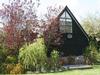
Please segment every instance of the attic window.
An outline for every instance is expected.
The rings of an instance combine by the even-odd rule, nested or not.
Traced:
[[[60,32],[63,33],[72,33],[72,20],[69,14],[65,11],[64,11],[62,15],[60,17]]]

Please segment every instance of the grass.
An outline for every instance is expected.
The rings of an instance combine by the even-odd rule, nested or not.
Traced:
[[[33,74],[36,75],[100,75],[100,65],[95,65],[94,64],[93,69],[81,69],[71,70],[67,70],[63,72],[51,73],[38,74]]]

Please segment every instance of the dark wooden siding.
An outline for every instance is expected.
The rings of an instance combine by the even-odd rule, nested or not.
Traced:
[[[76,55],[79,56],[77,55],[82,55],[84,51],[84,50],[88,44],[88,39],[87,38],[79,27],[73,19],[72,22],[72,27],[73,31],[72,34],[72,38],[70,39],[67,38],[67,33],[63,34],[63,38],[62,39],[64,42],[65,43],[61,46],[60,51],[64,53],[63,54],[62,56]]]
[[[72,20],[72,31],[71,35],[72,33],[72,38],[70,39],[67,38],[68,33],[61,34],[63,35],[62,40],[65,42],[63,44],[58,47],[60,54],[63,56],[76,55],[76,56],[81,55],[83,54],[84,50],[88,45],[89,41],[88,36],[77,20],[67,6],[63,9],[65,10],[62,10],[62,12],[58,15],[58,19],[60,19],[60,16],[65,12],[63,11],[68,11],[67,12],[71,18]],[[48,51],[47,55],[50,56],[50,54],[53,48],[53,45],[51,49],[51,46],[49,49],[48,47]]]

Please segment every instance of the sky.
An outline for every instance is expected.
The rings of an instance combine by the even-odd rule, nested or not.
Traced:
[[[91,14],[95,14],[100,13],[100,0],[40,0],[41,6],[40,5],[40,9],[42,12],[40,13],[44,13],[46,11],[46,7],[49,6],[53,5],[51,6],[56,5],[60,5],[64,7],[67,5],[71,11],[74,15],[79,21],[85,17],[87,16],[85,15]]]
[[[78,21],[80,21],[86,17],[87,15],[92,14],[100,14],[100,0],[40,0],[40,5],[38,9],[39,9],[38,14],[38,15],[42,15],[47,12],[46,11],[46,10],[48,6],[55,6],[55,5],[59,6],[60,5],[64,7],[67,5]],[[10,1],[8,0],[0,0],[0,5],[3,3],[7,3]],[[36,0],[32,0],[34,1]]]

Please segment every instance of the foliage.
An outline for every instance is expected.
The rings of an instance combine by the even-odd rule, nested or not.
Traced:
[[[4,62],[5,56],[5,35],[3,31],[4,30],[0,28],[0,63]]]
[[[17,63],[17,59],[16,56],[7,56],[5,62],[8,63]]]
[[[89,15],[85,18],[82,20],[82,23],[83,27],[88,34],[90,36],[95,38],[97,40],[94,42],[98,42],[98,46],[97,46],[99,50],[100,46],[99,47],[100,43],[100,16],[99,18],[100,13],[99,15],[95,14],[96,15]]]
[[[5,69],[7,74],[10,74],[10,72],[13,68],[15,65],[16,64],[6,64],[6,68]]]
[[[61,65],[59,63],[59,52],[57,50],[53,50],[51,53],[51,57],[49,58],[48,59],[47,66],[47,70],[52,70],[57,71],[60,67]]]
[[[5,52],[6,53],[5,47],[4,49],[3,47],[0,43],[0,63],[3,63],[5,60],[6,56]]]
[[[0,74],[5,74],[6,72],[6,67],[5,63],[0,63]]]
[[[62,35],[59,31],[59,24],[58,19],[54,19],[56,18],[52,19],[50,22],[49,20],[50,24],[48,24],[46,30],[44,32],[44,37],[45,43],[48,49],[48,52],[49,54],[46,55],[50,56],[50,50],[51,51],[54,49],[58,49],[62,46],[60,45],[63,44]]]
[[[44,35],[45,41],[48,47],[49,43],[51,45],[55,45],[55,46],[59,45],[60,47],[61,41],[61,33],[59,31],[59,24],[58,20],[54,18],[54,20],[53,18],[50,24],[49,24],[47,29],[48,30],[44,31]]]
[[[20,74],[24,73],[24,69],[22,65],[19,63],[17,64],[16,64],[10,72],[10,74]]]
[[[16,64],[11,63],[9,64],[5,64],[5,63],[1,65],[0,68],[0,73],[5,74],[22,74],[24,72],[24,68],[23,67],[20,63]]]
[[[53,50],[51,53],[51,60],[53,64],[52,64],[54,67],[55,69],[58,65],[59,61],[59,52],[57,50]]]
[[[83,27],[88,34],[88,35],[93,37],[100,38],[100,24],[99,26],[100,22],[100,18],[99,15],[95,14],[96,15],[89,14],[91,15],[87,15],[86,18],[83,19],[82,22]]]
[[[2,5],[2,9],[0,9],[0,17],[3,23],[1,24],[4,24],[3,29],[6,34],[5,40],[6,44],[6,45],[8,48],[17,50],[26,42],[33,42],[34,40],[37,36],[38,30],[36,29],[40,27],[37,21],[36,9],[38,8],[39,4],[39,0],[36,0],[36,3],[34,0],[34,2],[31,0],[22,0],[24,1],[18,0],[9,0],[9,3],[7,4],[3,3]]]
[[[98,52],[94,42],[92,41],[90,41],[89,45],[85,50],[84,54],[86,62],[86,63],[90,64],[95,63],[99,60],[97,59],[100,59],[100,56]]]
[[[44,35],[43,33],[44,37],[45,43],[48,49],[49,52],[51,48],[51,51],[56,48],[57,50],[58,48],[59,47],[60,47],[63,42],[61,39],[62,39],[62,36],[60,32],[59,31],[59,21],[57,17],[57,16],[60,12],[62,8],[61,6],[57,7],[56,6],[52,7],[54,6],[49,6],[47,9],[47,13],[45,15],[45,19],[46,17],[47,21],[45,21],[45,26]],[[49,54],[48,56],[50,56]]]
[[[1,64],[4,60],[3,57],[4,59],[4,54],[1,48],[0,51],[0,62]]]
[[[41,38],[40,38],[36,40],[37,41],[32,44],[28,45],[27,44],[22,47],[19,52],[19,62],[23,64],[21,65],[24,65],[25,69],[30,69],[28,70],[36,69],[37,70],[43,68],[45,64],[46,58],[47,60],[46,53],[46,48],[44,42],[45,41]]]
[[[51,6],[47,7],[47,13],[45,15],[46,19],[50,21],[50,19],[51,21],[53,17],[57,17],[61,11],[63,7],[62,6],[58,6],[58,8],[55,4],[55,6]]]
[[[100,22],[100,18],[98,14],[98,16],[94,15],[87,15],[87,17],[82,20],[82,23],[83,27],[90,36],[95,36],[95,34],[97,38],[98,37],[98,33],[100,33],[100,24],[99,26]],[[100,38],[100,37],[99,36],[99,38]]]

